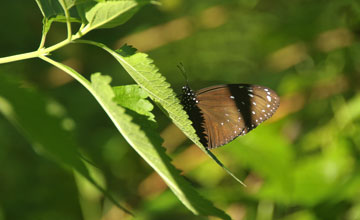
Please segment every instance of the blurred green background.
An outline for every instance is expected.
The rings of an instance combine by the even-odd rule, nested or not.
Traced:
[[[355,0],[272,0],[216,0],[200,1],[162,0],[162,6],[148,6],[143,8],[127,23],[114,29],[95,30],[84,38],[102,42],[115,49],[127,42],[150,56],[177,93],[186,82],[175,66],[180,62],[184,63],[191,87],[196,90],[204,87],[222,83],[251,83],[270,87],[281,95],[281,106],[271,120],[249,134],[213,151],[235,174],[245,181],[248,187],[244,188],[229,176],[184,136],[157,107],[154,111],[164,143],[175,164],[202,195],[209,199],[235,219],[252,219],[261,220],[278,219],[295,220],[338,219],[355,220],[360,219],[360,44],[360,2]],[[187,210],[165,185],[161,179],[124,140],[91,95],[81,86],[64,73],[39,60],[32,59],[0,66],[0,73],[15,76],[62,105],[75,128],[73,133],[80,146],[80,151],[89,157],[99,169],[94,171],[119,200],[135,213],[137,219],[203,219]],[[39,154],[7,119],[0,114],[0,219],[96,219],[100,214],[103,219],[132,219],[82,182],[82,180],[50,159]],[[2,32],[0,46],[0,57],[36,50],[40,41],[42,16],[34,1],[9,1],[0,8]],[[99,71],[113,78],[112,85],[124,85],[134,83],[116,61],[105,52],[91,46],[73,44],[55,52],[51,57],[75,68],[86,76]],[[53,44],[67,37],[65,24],[56,24],[49,34],[48,41]],[[100,208],[104,202],[104,211]]]

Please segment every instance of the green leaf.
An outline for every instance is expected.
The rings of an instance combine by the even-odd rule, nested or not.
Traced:
[[[42,13],[45,18],[49,19],[53,17],[55,17],[59,15],[63,15],[64,17],[64,11],[61,6],[61,5],[58,0],[36,0],[36,2]]]
[[[225,219],[229,219],[229,217],[221,210],[215,207],[207,200],[200,196],[188,182],[181,176],[179,171],[172,165],[170,159],[165,153],[165,149],[161,145],[162,141],[154,127],[153,121],[150,121],[133,111],[127,111],[114,102],[115,93],[109,85],[111,78],[108,76],[103,76],[98,73],[91,75],[91,86],[93,90],[93,94],[97,99],[118,129],[123,135],[128,142],[142,157],[164,180],[170,188],[186,207],[195,214],[215,216]]]
[[[65,116],[60,117],[61,111],[57,105],[50,102],[40,94],[33,90],[24,88],[16,81],[0,74],[0,112],[22,132],[32,145],[36,152],[43,155],[51,158],[63,166],[74,170],[83,176],[103,193],[120,208],[129,213],[131,213],[118,204],[112,197],[89,173],[77,149],[77,144],[72,138],[72,133],[67,129]]]
[[[191,122],[188,118],[188,116],[179,103],[179,101],[174,92],[170,87],[170,84],[166,82],[164,77],[160,74],[150,58],[146,54],[142,53],[135,53],[135,49],[125,45],[125,46],[115,52],[113,51],[109,51],[119,62],[132,77],[149,95],[153,100],[161,105],[167,112],[169,116],[180,129],[192,140],[199,146],[204,150],[205,149],[200,142],[198,137],[195,132],[194,128],[191,126]]]
[[[90,30],[98,28],[109,28],[118,26],[124,23],[129,19],[137,12],[139,8],[146,4],[151,2],[148,0],[116,0],[112,1],[97,1],[89,2],[82,4],[78,5],[77,9],[79,14],[83,21],[83,23],[87,23],[86,29]]]
[[[44,17],[44,19],[61,22],[66,22],[65,13],[59,1],[60,0],[36,0],[36,2],[42,13]],[[80,18],[77,14],[75,9],[71,10],[75,5],[79,3],[74,0],[66,0],[64,1],[66,9],[69,10],[71,16],[70,17],[70,21],[75,22],[80,22]]]
[[[121,106],[136,112],[137,113],[143,115],[148,116],[150,120],[154,120],[155,116],[150,112],[153,110],[153,106],[150,101],[147,100],[148,95],[142,88],[137,85],[128,85],[124,86],[120,86],[114,87],[113,88],[115,95],[114,101]]]
[[[64,2],[66,6],[67,10],[68,9],[72,8],[75,4],[79,4],[79,1],[77,0],[64,0]]]

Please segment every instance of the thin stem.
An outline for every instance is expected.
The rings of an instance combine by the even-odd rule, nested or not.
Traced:
[[[67,73],[75,79],[80,83],[89,91],[93,94],[94,92],[91,86],[89,81],[84,77],[80,74],[78,73],[70,67],[51,59],[43,55],[41,55],[38,57],[49,63],[57,67]]]
[[[76,34],[76,35],[81,37],[83,34],[83,30],[85,26],[85,25],[86,24],[82,23],[77,33]]]
[[[48,48],[40,48],[36,51],[26,53],[0,58],[0,64],[5,63],[7,63],[21,60],[33,58],[48,54],[55,50],[64,46],[72,42],[71,41],[67,39],[54,45]]]
[[[46,55],[68,44],[81,37],[85,34],[80,31],[79,32],[74,35],[73,34],[70,38],[72,39],[66,39],[50,47],[46,48],[40,48],[36,51],[20,54],[6,57],[0,58],[0,64],[12,62],[21,60],[33,58],[38,57],[42,55]]]
[[[48,20],[48,19],[44,17],[43,22],[43,27],[41,39],[41,42],[40,42],[38,50],[39,50],[44,47],[46,38],[46,34],[48,33],[45,33],[45,28],[47,24]]]
[[[67,27],[67,39],[70,40],[71,40],[72,34],[71,25],[69,11],[67,10],[65,2],[62,0],[59,1],[64,11],[66,19]]]
[[[76,37],[77,35],[79,39],[81,37],[83,36],[88,33],[88,32],[92,30],[92,28],[91,30],[89,24],[82,24],[78,32],[77,34],[76,32]]]
[[[70,41],[72,40],[66,39],[54,45],[47,48],[44,48],[44,50],[47,54],[64,46],[72,42]]]

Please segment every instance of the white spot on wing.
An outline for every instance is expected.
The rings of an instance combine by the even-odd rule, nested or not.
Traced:
[[[267,98],[270,103],[271,101],[271,96],[268,95]]]

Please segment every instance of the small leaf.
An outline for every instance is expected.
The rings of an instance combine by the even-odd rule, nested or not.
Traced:
[[[45,19],[53,21],[62,22],[66,22],[65,14],[64,10],[59,2],[59,0],[36,0],[37,3]],[[77,14],[75,9],[72,7],[79,3],[74,0],[65,0],[64,2],[67,10],[69,10],[70,14],[70,21],[73,22],[80,22],[80,18]]]
[[[129,19],[137,12],[139,8],[146,4],[148,4],[151,2],[148,0],[115,0],[111,1],[102,1],[96,2],[98,1],[89,2],[82,4],[78,5],[77,9],[79,14],[83,21],[83,23],[87,23],[87,28],[90,30],[98,28],[109,28],[113,27],[118,26],[124,23]]]
[[[153,106],[150,101],[146,99],[148,96],[146,92],[140,87],[137,85],[125,85],[127,86],[123,86],[113,87],[113,88],[115,95],[114,101],[118,104],[139,114],[143,115],[148,116],[150,120],[154,120],[154,115],[150,112],[153,110]]]
[[[64,17],[64,11],[61,6],[61,5],[58,0],[36,0],[37,3],[44,17],[48,19],[55,17],[59,15],[63,15]]]

